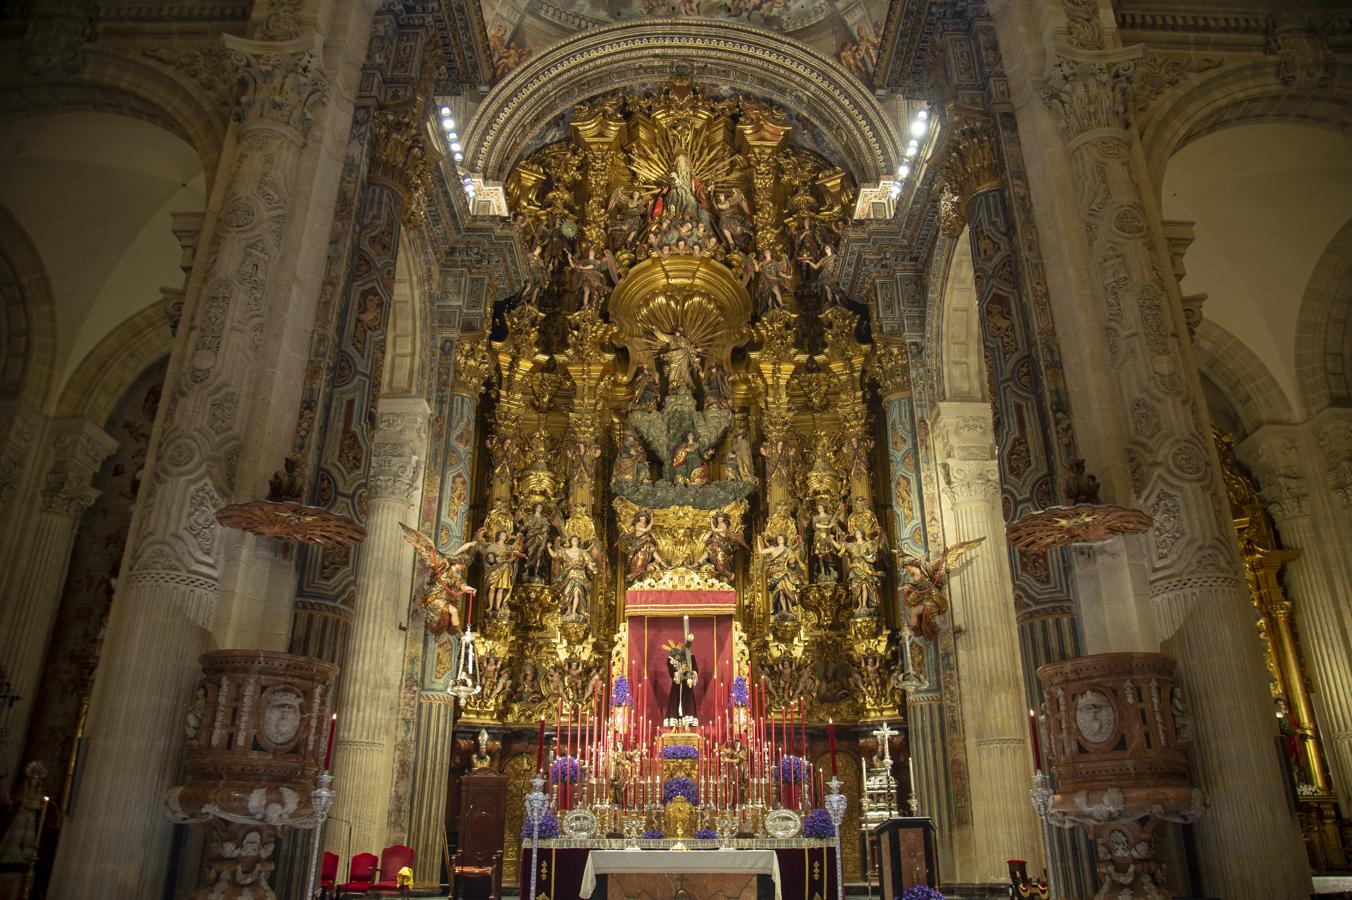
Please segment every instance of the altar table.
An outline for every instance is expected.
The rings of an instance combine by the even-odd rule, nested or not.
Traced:
[[[751,897],[757,896],[754,890],[754,876],[767,875],[771,880],[774,900],[781,900],[779,866],[775,851],[767,849],[721,849],[696,851],[658,850],[590,850],[583,874],[579,896],[590,899],[596,887],[598,874],[616,876],[635,873],[673,875],[692,874],[753,875]]]
[[[831,841],[798,838],[789,840],[735,839],[732,844],[744,851],[773,851],[780,874],[779,893],[781,900],[832,900],[836,897],[835,852]],[[583,897],[583,879],[589,855],[594,852],[614,851],[632,857],[660,853],[671,845],[671,841],[642,842],[649,846],[656,845],[661,849],[624,850],[624,840],[558,838],[541,840],[537,876],[537,900],[572,900]],[[520,869],[520,898],[528,900],[532,859],[529,841],[523,844]],[[676,852],[683,856],[706,856],[717,852],[715,842],[708,842],[708,849],[700,849],[701,841],[686,841],[693,849]],[[594,892],[591,900],[605,900],[599,890]]]

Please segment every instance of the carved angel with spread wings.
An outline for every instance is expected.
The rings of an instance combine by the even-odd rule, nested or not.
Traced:
[[[428,630],[437,635],[460,628],[461,618],[458,602],[464,597],[475,593],[475,589],[465,584],[465,571],[476,545],[474,541],[464,543],[448,556],[441,555],[430,538],[400,522],[405,541],[414,547],[420,559],[430,571],[433,582],[430,588],[417,602],[426,619]]]
[[[910,609],[910,627],[913,632],[931,640],[938,635],[938,617],[947,612],[949,605],[945,590],[948,577],[954,570],[959,560],[985,541],[982,537],[945,547],[936,559],[923,559],[915,557],[904,557],[900,566],[909,578],[901,590],[903,600]]]

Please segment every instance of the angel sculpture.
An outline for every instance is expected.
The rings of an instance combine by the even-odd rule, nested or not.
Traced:
[[[760,259],[749,255],[744,269],[742,281],[744,285],[750,284],[753,275],[757,276],[755,293],[758,314],[763,315],[773,309],[783,309],[785,305],[785,294],[791,294],[791,273],[784,258],[774,256],[770,248],[764,248]]]
[[[608,249],[603,257],[598,258],[594,247],[588,249],[586,257],[579,262],[570,251],[566,253],[574,279],[574,284],[581,293],[580,302],[580,309],[592,309],[597,303],[604,302],[611,292],[612,284],[616,277],[618,266]]]
[[[613,191],[607,206],[607,213],[611,215],[608,232],[611,249],[615,251],[631,247],[644,227],[647,199],[644,192],[635,187],[619,187]]]
[[[448,556],[443,556],[430,538],[400,522],[405,541],[414,547],[420,559],[431,572],[432,586],[417,602],[425,617],[427,630],[438,635],[460,628],[461,614],[457,604],[466,596],[473,596],[475,589],[465,584],[465,571],[469,558],[477,544],[473,541],[464,543]]]
[[[910,610],[909,626],[913,632],[931,640],[938,635],[938,617],[947,612],[949,605],[944,589],[949,575],[953,572],[958,561],[986,539],[982,537],[956,544],[943,550],[936,559],[928,560],[915,557],[905,557],[901,562],[901,567],[909,579],[901,590],[903,602]]]
[[[832,541],[845,562],[850,595],[855,604],[852,615],[857,618],[874,615],[879,607],[882,573],[874,567],[883,550],[881,536],[876,534],[866,536],[862,529],[856,528],[848,534],[843,543],[833,537]]]
[[[718,229],[730,251],[741,251],[750,246],[750,240],[753,235],[751,223],[751,211],[744,194],[741,189],[735,187],[715,188],[715,206],[718,216]]]
[[[501,529],[490,537],[483,527],[476,534],[476,542],[483,559],[488,593],[487,606],[489,614],[497,614],[505,611],[514,588],[519,561],[525,558],[520,548],[520,536]]]
[[[845,517],[845,506],[842,500],[833,511],[825,497],[818,497],[815,503],[815,510],[808,520],[812,530],[812,567],[811,576],[814,583],[837,582],[840,576],[837,561],[838,547],[837,538],[844,529]]]
[[[809,255],[798,256],[797,261],[815,270],[817,274],[815,284],[825,306],[829,307],[837,304],[841,299],[838,293],[839,288],[836,273],[838,261],[830,244],[826,244],[823,248],[822,255],[816,261]]]
[[[579,535],[569,535],[562,547],[556,543],[548,546],[548,552],[559,568],[555,581],[558,588],[561,612],[564,621],[585,621],[587,617],[587,605],[593,579],[599,570],[602,562],[593,542],[584,545]]]
[[[731,521],[728,514],[720,512],[714,514],[711,520],[710,530],[703,536],[704,550],[696,565],[709,567],[717,577],[731,584],[735,576],[735,558],[736,548],[750,549],[742,537],[731,530]]]
[[[546,552],[553,532],[562,530],[562,522],[556,514],[546,508],[544,504],[536,502],[529,512],[521,516],[518,525],[522,534],[522,544],[521,548],[524,558],[521,576],[522,582],[539,583],[546,581],[550,561]]]
[[[645,512],[640,512],[636,517],[629,531],[621,535],[621,540],[628,563],[626,574],[626,584],[631,584],[646,576],[654,566],[667,566],[659,552],[651,516]]]
[[[765,572],[766,589],[772,604],[772,613],[775,617],[796,618],[800,593],[804,580],[804,575],[799,546],[796,540],[792,545],[784,533],[774,534],[773,543],[766,543],[763,536],[757,536],[757,553]]]
[[[527,256],[527,270],[524,289],[521,296],[522,302],[528,305],[534,305],[549,279],[549,265],[543,256],[543,245],[537,244]]]

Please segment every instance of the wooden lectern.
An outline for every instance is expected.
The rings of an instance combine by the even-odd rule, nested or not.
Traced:
[[[889,819],[873,828],[877,846],[880,887],[883,900],[899,900],[907,888],[920,885],[938,888],[938,872],[931,819],[927,817],[900,817]]]

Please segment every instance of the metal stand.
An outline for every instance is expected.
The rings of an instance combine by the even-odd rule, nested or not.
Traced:
[[[823,801],[834,827],[834,835],[837,887],[837,900],[843,900],[844,894],[841,854],[840,832],[848,801],[846,797],[840,793],[841,781],[833,775],[832,779],[828,782],[829,792]]]
[[[1039,769],[1034,774],[1034,785],[1029,794],[1032,805],[1042,824],[1042,833],[1047,861],[1047,875],[1048,893],[1050,900],[1060,900],[1055,880],[1053,851],[1050,833],[1049,815],[1051,811],[1054,794],[1049,777]]]
[[[320,851],[323,828],[336,794],[330,787],[334,776],[327,770],[322,770],[317,777],[317,786],[312,793],[312,801],[315,818],[304,897],[309,900],[315,896],[315,883],[320,861]]]
[[[548,808],[549,802],[548,797],[544,790],[544,779],[538,773],[531,783],[532,789],[524,798],[525,812],[532,829],[531,846],[531,867],[530,888],[528,900],[536,900],[539,863],[538,849],[539,827]]]

